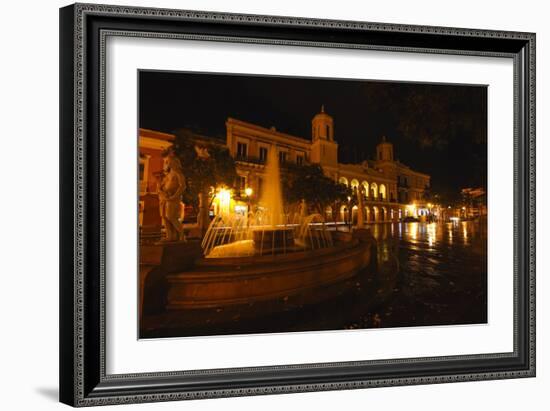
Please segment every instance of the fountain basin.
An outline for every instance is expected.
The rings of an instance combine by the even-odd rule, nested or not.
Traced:
[[[169,275],[168,310],[212,308],[243,304],[252,304],[256,302],[288,297],[298,297],[303,304],[316,303],[321,298],[327,298],[327,293],[318,291],[351,278],[370,265],[373,255],[372,242],[354,238],[344,242],[339,242],[332,247],[313,250],[292,252],[287,254],[259,255],[244,257],[200,259],[193,270]]]

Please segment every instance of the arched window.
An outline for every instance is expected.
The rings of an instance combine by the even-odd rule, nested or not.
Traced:
[[[378,198],[378,185],[374,182],[370,184],[371,192],[371,197],[375,199]]]
[[[374,216],[373,221],[377,222],[381,220],[378,219],[380,219],[379,214],[379,209],[375,206],[374,205],[373,210]]]
[[[350,183],[351,187],[354,191],[358,189],[359,185],[359,184],[358,180],[354,179],[350,181],[352,182]]]
[[[339,179],[339,183],[348,186],[348,180],[344,177],[340,177]]]
[[[369,183],[366,181],[364,181],[360,184],[363,186],[363,190],[365,194],[365,196],[369,197]]]
[[[358,208],[356,205],[352,207],[352,216],[351,218],[352,224],[356,225],[358,220]]]
[[[382,199],[386,199],[386,186],[383,184],[381,184],[379,188],[379,195]]]
[[[348,222],[348,217],[349,217],[347,205],[342,205],[340,208],[340,221],[343,222]]]

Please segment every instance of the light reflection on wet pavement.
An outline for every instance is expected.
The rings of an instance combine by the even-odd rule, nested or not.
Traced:
[[[388,327],[395,326],[485,323],[487,316],[487,278],[486,225],[477,221],[447,223],[414,223],[378,224],[371,227],[372,232],[378,243],[380,264],[386,264],[394,258],[398,262],[397,279],[392,295],[374,309],[381,319],[379,326]]]

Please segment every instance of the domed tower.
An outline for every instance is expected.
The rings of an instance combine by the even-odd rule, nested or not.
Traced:
[[[330,141],[334,141],[334,123],[333,118],[324,111],[324,105],[322,105],[320,113],[316,114],[312,120],[312,137],[313,141],[318,139],[322,139]]]
[[[326,166],[331,166],[336,167],[338,162],[337,154],[338,152],[338,145],[334,140],[334,119],[324,111],[324,104],[321,108],[320,113],[316,114],[312,120],[312,135],[311,158],[311,162]]]
[[[382,141],[378,144],[376,149],[377,153],[377,158],[375,158],[379,161],[393,161],[394,157],[393,156],[393,144],[389,142],[386,141],[386,136],[382,136]]]

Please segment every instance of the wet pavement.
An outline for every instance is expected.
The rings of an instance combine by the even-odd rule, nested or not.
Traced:
[[[284,298],[266,303],[221,309],[214,309],[186,312],[161,313],[144,317],[142,322],[141,338],[304,331],[368,328],[466,324],[485,323],[487,319],[487,272],[486,225],[477,221],[448,223],[384,223],[368,225],[378,242],[378,269],[375,273],[365,270],[351,280],[339,285],[333,297],[315,305],[305,306],[293,303],[292,298]],[[254,313],[271,311],[276,314],[258,315]]]
[[[374,309],[373,313],[380,318],[379,327],[487,323],[487,235],[486,224],[478,221],[447,223],[409,223],[378,225],[372,227],[373,234],[379,243],[379,257],[382,262],[397,258],[399,267],[395,287],[385,301]]]

